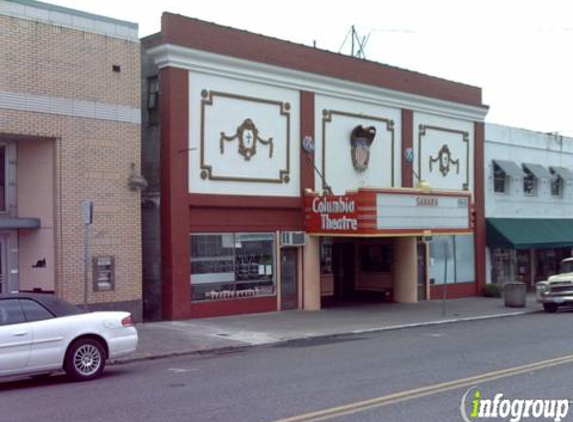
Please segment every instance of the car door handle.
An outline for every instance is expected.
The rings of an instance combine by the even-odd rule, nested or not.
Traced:
[[[22,331],[20,332],[16,332],[12,334],[16,337],[22,337],[26,335],[27,333],[26,331]]]

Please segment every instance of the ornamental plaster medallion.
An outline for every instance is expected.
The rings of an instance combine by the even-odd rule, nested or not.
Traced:
[[[429,167],[431,173],[432,169],[432,164],[438,162],[439,164],[439,170],[444,177],[447,176],[450,171],[450,165],[456,165],[456,173],[459,174],[459,159],[452,159],[451,153],[447,144],[444,144],[439,151],[437,156],[435,157],[430,156]]]
[[[224,148],[225,142],[229,142],[238,139],[238,153],[243,156],[246,161],[248,161],[257,153],[257,143],[261,143],[262,145],[269,146],[269,158],[272,158],[273,152],[273,138],[264,139],[259,136],[259,131],[251,119],[246,119],[237,129],[236,135],[229,136],[222,132],[221,131],[220,144],[220,150],[221,154],[224,154]]]
[[[376,135],[376,129],[374,126],[366,127],[359,125],[352,130],[350,137],[351,145],[351,156],[354,169],[360,172],[364,172],[368,167],[370,151],[370,147]]]

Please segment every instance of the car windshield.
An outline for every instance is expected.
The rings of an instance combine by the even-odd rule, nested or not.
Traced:
[[[560,274],[566,273],[573,272],[573,260],[567,260],[569,261],[562,262],[560,266]]]

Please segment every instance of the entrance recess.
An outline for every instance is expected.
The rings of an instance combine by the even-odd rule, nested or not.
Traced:
[[[298,250],[295,248],[283,248],[281,254],[281,310],[298,309],[298,279],[297,275],[298,269],[297,260]]]
[[[426,253],[426,243],[420,241],[417,245],[417,300],[422,301],[428,299],[426,294],[427,290],[426,282],[427,278]]]
[[[354,278],[355,272],[354,268],[355,260],[354,243],[346,242],[342,243],[334,243],[332,252],[333,260],[334,286],[334,295],[336,300],[348,299],[354,297],[355,292],[354,283]]]
[[[7,293],[7,282],[8,278],[6,272],[6,245],[7,241],[6,240],[6,236],[0,234],[0,294]]]

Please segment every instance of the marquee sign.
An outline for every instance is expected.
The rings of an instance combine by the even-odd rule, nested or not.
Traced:
[[[326,195],[310,194],[305,197],[305,228],[308,234],[339,236],[419,236],[431,234],[455,234],[472,233],[473,229],[471,222],[471,195],[467,192],[426,192],[415,189],[359,189],[358,191],[341,195]]]

